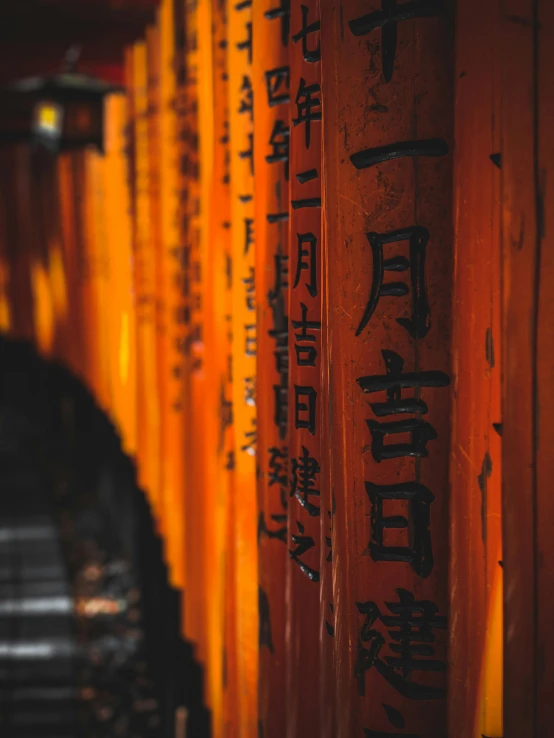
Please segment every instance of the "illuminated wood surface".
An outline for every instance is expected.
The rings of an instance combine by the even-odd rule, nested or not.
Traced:
[[[546,286],[552,271],[550,195],[547,184],[553,167],[552,148],[544,130],[552,113],[552,11],[548,3],[513,0],[504,4],[501,22],[502,173],[503,313],[503,429],[502,444],[503,484],[502,495],[505,591],[504,604],[504,736],[537,735],[549,730],[550,718],[549,703],[554,681],[553,671],[549,665],[552,639],[547,614],[551,610],[552,544],[549,485],[552,463],[547,441],[551,438],[552,364],[547,336],[552,325],[552,299]]]
[[[160,408],[157,400],[158,380],[156,321],[156,256],[152,234],[149,185],[147,67],[146,44],[141,42],[134,45],[131,64],[132,78],[132,105],[131,109],[133,132],[134,154],[133,168],[134,176],[134,221],[133,238],[137,333],[137,452],[139,480],[149,497],[158,523],[161,515],[160,496]]]
[[[117,307],[112,310],[106,310],[110,342],[109,355],[112,392],[111,406],[126,452],[133,456],[136,452],[137,423],[136,418],[136,324],[133,294],[133,271],[132,254],[130,196],[127,186],[126,133],[127,99],[122,95],[115,95],[106,102],[106,155],[103,170],[106,218],[106,239],[110,262],[108,285],[109,302]],[[66,291],[72,287],[73,278],[66,265]],[[78,330],[73,330],[70,349]]]
[[[257,334],[255,300],[248,290],[255,264],[254,203],[253,120],[242,112],[240,102],[251,83],[252,65],[252,9],[250,3],[228,3],[229,118],[231,170],[232,291],[232,322],[233,344],[232,361],[233,383],[233,410],[235,438],[234,470],[235,518],[235,535],[232,543],[235,547],[236,603],[241,603],[236,612],[239,731],[241,738],[256,736],[258,731],[257,716],[258,626],[257,522],[256,471],[257,434],[255,405],[250,400],[251,387],[256,381]]]
[[[253,5],[254,44],[253,55],[252,92],[246,91],[240,103],[244,108],[243,116],[254,118],[256,126],[254,146],[255,192],[254,215],[255,249],[255,273],[247,286],[257,301],[257,380],[255,390],[258,438],[257,475],[258,520],[259,642],[259,722],[265,738],[285,736],[286,711],[280,708],[285,702],[286,628],[285,579],[287,557],[287,507],[289,500],[287,428],[289,374],[287,304],[290,265],[288,245],[289,141],[289,19],[286,12],[275,11],[274,3],[270,0]]]
[[[545,186],[546,178],[551,181],[554,164],[554,149],[549,132],[554,118],[554,71],[553,67],[554,47],[554,8],[548,1],[542,0],[538,4],[537,52],[538,82],[536,91],[538,107],[537,122],[538,196],[539,212],[539,288],[537,310],[537,396],[540,400],[540,409],[537,420],[537,433],[539,456],[537,463],[537,482],[539,502],[537,532],[538,564],[538,611],[537,624],[539,629],[538,646],[537,721],[536,734],[547,733],[551,728],[551,695],[554,688],[554,670],[551,657],[554,647],[550,616],[552,597],[551,592],[554,567],[554,542],[552,497],[550,493],[552,474],[552,459],[549,450],[554,439],[554,428],[551,420],[554,403],[553,363],[550,340],[554,326],[554,303],[548,286],[554,275],[554,258],[553,229],[554,202],[552,189]]]
[[[0,151],[0,330],[34,341],[42,353],[64,361],[85,383],[119,430],[154,512],[173,582],[184,591],[184,632],[202,665],[215,738],[445,738],[517,738],[547,735],[554,677],[550,595],[554,558],[550,481],[552,380],[552,227],[553,10],[548,0],[493,0],[444,3],[370,0],[162,0],[156,13],[121,8],[122,16],[140,24],[140,40],[116,51],[115,30],[108,22],[105,51],[95,46],[84,62],[127,82],[127,92],[107,99],[105,156],[91,149],[52,155],[25,145]],[[65,13],[49,52],[41,46],[44,69],[70,28]],[[89,4],[91,43],[101,26]],[[138,36],[128,28],[116,36],[128,44]],[[7,46],[17,70],[29,66]],[[74,12],[82,29],[84,9]]]
[[[321,217],[322,172],[321,146],[322,108],[319,3],[315,1],[305,3],[291,2],[290,87],[290,121],[289,294],[288,308],[290,336],[289,343],[289,459],[290,497],[288,513],[287,620],[287,719],[286,736],[317,736],[320,730],[318,705],[320,693],[319,645],[321,508],[320,489],[322,457],[321,438],[322,391],[321,384],[321,329],[323,285],[321,267],[322,238]]]
[[[446,723],[447,571],[448,556],[449,342],[451,228],[450,199],[451,80],[448,63],[450,46],[446,18],[433,14],[392,25],[375,23],[380,8],[354,1],[333,5],[328,22],[321,25],[327,242],[334,248],[327,261],[330,377],[331,483],[335,496],[333,563],[338,736],[377,736],[400,728],[424,738],[444,736]]]
[[[164,0],[158,15],[159,39],[159,103],[160,167],[160,245],[158,283],[160,295],[159,314],[158,354],[162,411],[161,437],[162,457],[161,479],[167,540],[167,554],[174,583],[181,588],[186,585],[185,529],[186,511],[185,499],[186,477],[186,431],[185,376],[186,362],[182,347],[186,329],[183,323],[182,314],[186,299],[182,292],[185,273],[181,251],[179,220],[180,204],[178,170],[178,108],[176,104],[177,88],[175,19],[171,0]]]
[[[214,720],[215,733],[226,738],[235,738],[238,734],[236,606],[234,547],[229,545],[235,534],[234,435],[232,392],[232,265],[229,108],[228,85],[228,16],[225,3],[212,3],[213,35],[212,39],[213,61],[213,162],[211,199],[208,205],[211,222],[211,247],[208,252],[210,262],[207,266],[211,286],[212,314],[212,343],[207,349],[208,355],[213,356],[213,389],[216,393],[215,415],[216,423],[211,440],[216,453],[215,474],[213,479],[216,509],[218,513],[218,535],[222,530],[223,540],[219,541],[218,562],[220,606],[216,611],[222,643],[217,640],[213,647],[214,659],[219,658],[221,669],[213,678],[214,689],[221,689],[221,715],[219,724]],[[221,653],[217,653],[217,644],[221,645]]]
[[[457,36],[454,177],[454,231],[453,395],[451,476],[450,609],[456,615],[451,624],[449,730],[451,738],[472,738],[476,735],[502,736],[502,571],[501,488],[502,480],[501,441],[502,430],[501,385],[503,342],[501,322],[502,300],[501,290],[500,201],[501,161],[499,78],[499,66],[496,60],[499,38],[499,13],[493,2],[480,7],[486,14],[481,32],[475,32],[473,21],[476,5],[466,3],[458,5]]]

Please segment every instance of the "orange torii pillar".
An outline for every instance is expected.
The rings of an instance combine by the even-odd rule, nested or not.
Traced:
[[[265,738],[281,738],[286,732],[285,688],[286,658],[285,635],[286,628],[285,581],[288,554],[287,543],[288,471],[288,379],[289,371],[287,314],[289,271],[288,241],[289,167],[289,126],[290,76],[288,63],[290,19],[287,12],[275,12],[273,0],[262,0],[253,5],[254,38],[252,88],[241,102],[245,109],[244,114],[257,122],[254,144],[255,193],[254,225],[256,242],[255,279],[248,287],[257,298],[258,367],[256,393],[258,444],[257,466],[259,589],[259,722]]]
[[[232,311],[233,353],[233,408],[235,435],[235,506],[235,531],[231,545],[235,546],[237,620],[237,678],[239,713],[239,735],[244,738],[257,735],[258,613],[256,461],[257,437],[255,395],[257,343],[256,303],[253,291],[255,258],[254,207],[254,128],[247,107],[252,84],[252,8],[249,2],[228,2],[229,118],[230,126],[232,267],[233,293]]]
[[[552,477],[553,410],[554,406],[552,342],[554,303],[552,296],[554,211],[553,204],[554,150],[551,133],[554,116],[554,8],[548,0],[510,0],[503,4],[500,20],[500,62],[501,147],[500,152],[502,207],[502,300],[502,502],[504,545],[504,738],[547,735],[552,732],[551,704],[554,685],[552,611],[554,556]]]
[[[219,551],[222,580],[222,587],[218,625],[221,629],[221,680],[222,700],[219,724],[214,720],[215,733],[230,738],[238,736],[236,612],[235,553],[232,543],[235,529],[234,506],[235,502],[234,477],[234,426],[232,406],[232,265],[230,155],[228,75],[228,16],[225,3],[214,2],[212,7],[213,35],[212,39],[213,57],[213,162],[211,200],[208,204],[211,221],[210,280],[213,331],[211,338],[218,348],[211,344],[206,351],[213,359],[213,380],[217,395],[216,413],[217,425],[210,440],[217,452],[215,463],[217,471],[215,502],[222,533],[224,537]]]
[[[290,498],[288,508],[287,621],[287,677],[286,688],[287,736],[320,735],[320,634],[321,526],[323,522],[320,497],[321,475],[326,472],[327,460],[322,457],[321,434],[321,414],[324,395],[321,383],[322,317],[324,284],[321,263],[323,235],[321,225],[322,171],[322,123],[320,5],[317,0],[291,0],[290,95],[289,122],[290,126],[289,285],[288,295],[290,388],[289,393],[289,428]],[[271,88],[279,90],[274,80]],[[332,549],[326,545],[327,555]]]
[[[457,30],[454,177],[454,295],[452,354],[453,399],[450,482],[451,486],[450,593],[451,628],[449,658],[449,712],[448,735],[454,738],[472,738],[476,735],[502,736],[502,580],[501,489],[502,476],[501,449],[502,422],[501,401],[502,334],[501,257],[500,229],[501,131],[499,70],[499,8],[492,3],[458,3]],[[482,18],[478,28],[473,22],[477,9]]]
[[[178,107],[176,103],[177,86],[175,17],[172,0],[164,0],[158,13],[159,61],[159,91],[157,96],[159,107],[159,207],[160,231],[158,284],[160,299],[158,310],[159,341],[158,350],[161,414],[161,470],[167,555],[174,585],[185,588],[185,520],[186,516],[185,489],[187,483],[185,443],[186,411],[184,398],[185,366],[182,345],[186,330],[183,319],[184,304],[183,285],[185,277],[180,239],[179,220],[180,203],[178,185]]]
[[[327,261],[330,383],[331,482],[335,504],[332,538],[336,664],[337,738],[365,735],[371,738],[401,731],[424,738],[443,738],[446,730],[448,507],[451,257],[451,75],[449,63],[452,45],[447,16],[431,9],[412,19],[391,18],[378,6],[371,11],[363,0],[326,3],[321,25],[326,239],[330,247]]]
[[[104,181],[106,221],[106,239],[109,256],[109,303],[105,308],[107,315],[110,345],[109,354],[112,395],[111,412],[121,435],[124,451],[133,456],[136,452],[136,335],[133,281],[132,230],[130,207],[130,195],[127,178],[126,141],[125,135],[127,102],[125,96],[118,94],[107,98],[105,109],[105,157],[102,168]]]
[[[132,125],[133,227],[134,278],[137,342],[137,457],[139,482],[147,494],[152,506],[156,521],[160,523],[161,510],[159,494],[160,490],[160,419],[158,399],[156,313],[157,289],[157,273],[156,254],[153,246],[150,204],[149,173],[149,154],[146,44],[138,41],[128,53],[127,62],[130,125]]]

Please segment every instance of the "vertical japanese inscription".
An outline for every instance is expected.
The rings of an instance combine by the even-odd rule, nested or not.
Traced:
[[[321,414],[322,274],[321,183],[322,161],[321,136],[322,107],[320,63],[320,33],[319,2],[291,0],[289,141],[290,147],[289,176],[290,180],[289,227],[290,251],[288,267],[289,295],[288,305],[290,386],[289,397],[289,491],[288,589],[290,640],[288,652],[288,735],[314,735],[319,733],[319,687],[320,679],[319,656],[320,588],[321,570],[320,551],[322,450],[321,443]],[[302,653],[295,647],[295,643],[302,643]]]
[[[257,732],[257,695],[259,644],[252,634],[258,632],[258,612],[259,594],[257,556],[258,527],[256,478],[257,456],[260,452],[257,421],[257,406],[260,390],[257,380],[258,336],[256,306],[260,296],[256,294],[256,262],[257,235],[254,214],[254,125],[257,93],[253,82],[253,21],[251,0],[227,2],[229,36],[227,41],[228,69],[230,178],[231,198],[231,248],[230,277],[232,284],[232,350],[234,449],[234,486],[236,521],[235,541],[236,571],[236,601],[241,603],[237,613],[237,645],[239,734],[251,735]],[[219,132],[220,137],[227,138],[227,129]]]
[[[328,238],[341,246],[327,269],[330,304],[331,416],[349,419],[344,431],[330,423],[331,447],[336,447],[331,481],[336,495],[333,544],[334,578],[339,605],[334,614],[339,653],[348,641],[358,643],[356,657],[337,675],[342,709],[336,731],[341,735],[440,737],[445,733],[446,608],[449,367],[450,196],[448,38],[442,3],[349,0],[323,30],[323,46],[334,50],[323,59],[326,105],[324,112],[328,162],[326,181]],[[337,21],[344,33],[332,33]],[[345,590],[353,601],[344,602]]]
[[[289,137],[290,71],[288,63],[290,12],[288,0],[261,0],[253,6],[254,45],[253,56],[254,118],[257,124],[254,142],[254,168],[256,179],[254,226],[256,236],[255,279],[257,298],[257,344],[258,378],[257,390],[258,436],[257,485],[258,499],[259,585],[265,596],[260,614],[259,732],[267,738],[281,738],[285,733],[285,712],[282,707],[285,699],[285,574],[288,555],[287,536],[287,510],[290,485],[288,455],[288,402],[289,382],[287,298],[289,287],[288,218],[289,168]],[[271,640],[264,636],[268,629],[262,627],[262,617],[271,623]]]

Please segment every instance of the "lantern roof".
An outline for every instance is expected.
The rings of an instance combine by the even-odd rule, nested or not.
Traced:
[[[46,76],[35,76],[22,79],[9,85],[8,89],[16,93],[27,94],[34,96],[54,98],[56,101],[83,100],[97,97],[101,98],[108,94],[123,91],[123,87],[111,84],[97,78],[83,74],[72,72],[63,72],[56,75]]]

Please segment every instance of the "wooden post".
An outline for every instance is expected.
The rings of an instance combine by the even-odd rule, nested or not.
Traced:
[[[550,285],[554,277],[554,191],[551,185],[554,175],[554,148],[551,133],[554,117],[554,7],[546,0],[538,2],[538,21],[534,28],[538,46],[536,59],[538,108],[536,126],[538,139],[536,150],[537,165],[536,176],[537,189],[536,198],[539,242],[538,289],[537,301],[538,323],[536,336],[537,354],[537,383],[536,388],[537,428],[535,436],[537,444],[537,479],[538,499],[537,512],[538,614],[537,623],[539,630],[538,638],[537,723],[536,732],[538,736],[548,734],[552,725],[551,698],[554,688],[554,638],[551,626],[552,598],[552,583],[554,571],[554,513],[551,486],[553,466],[551,450],[554,442],[554,425],[551,420],[554,406],[554,382],[551,338],[554,327],[554,302]]]
[[[235,428],[235,534],[234,538],[236,575],[238,694],[239,708],[239,735],[243,738],[255,737],[258,731],[257,716],[258,643],[256,636],[258,628],[258,611],[256,461],[257,438],[256,409],[251,400],[251,391],[256,379],[257,333],[255,300],[249,287],[254,273],[254,136],[253,121],[240,104],[252,84],[252,8],[250,2],[228,2],[229,39],[229,100],[231,179],[232,270],[233,290],[232,314],[233,350],[233,409]]]
[[[207,625],[207,699],[212,711],[215,737],[222,735],[223,695],[223,661],[222,656],[224,640],[224,562],[226,495],[227,472],[225,468],[223,448],[218,441],[221,432],[220,419],[221,385],[227,366],[228,357],[225,289],[226,275],[225,253],[221,241],[215,239],[216,222],[220,215],[214,172],[215,159],[214,32],[213,3],[209,0],[202,0],[198,6],[199,85],[199,136],[201,219],[201,259],[204,356],[203,361],[204,388],[202,407],[205,437],[203,490],[204,504],[204,541],[203,556],[205,560],[204,596],[205,618]],[[221,105],[225,105],[225,99],[217,101]]]
[[[288,620],[287,663],[287,737],[317,736],[319,732],[320,667],[319,663],[320,569],[321,508],[320,489],[322,456],[321,439],[322,388],[321,381],[322,294],[324,290],[321,269],[322,237],[321,222],[322,162],[321,153],[322,97],[321,93],[320,8],[316,0],[304,3],[293,0],[291,7],[290,85],[291,89],[290,124],[290,211],[289,230],[290,247],[289,274],[289,358],[290,372],[289,417],[290,496],[288,520],[287,616]]]
[[[57,184],[59,203],[63,254],[67,283],[67,297],[70,310],[68,321],[68,344],[65,354],[65,358],[71,368],[78,376],[82,376],[83,348],[84,335],[83,328],[83,317],[80,310],[79,295],[80,282],[79,277],[79,264],[77,242],[76,206],[73,155],[66,153],[58,158],[57,167]],[[134,303],[131,307],[134,315]]]
[[[182,588],[186,585],[185,528],[186,511],[185,490],[187,479],[186,452],[185,448],[187,419],[185,402],[186,362],[182,345],[186,338],[187,327],[184,322],[186,303],[183,287],[186,277],[180,238],[179,215],[180,209],[178,139],[178,107],[176,103],[177,87],[175,29],[176,22],[172,0],[164,0],[159,11],[158,25],[160,60],[159,100],[160,212],[160,233],[159,282],[160,286],[159,325],[160,398],[163,420],[161,429],[162,459],[162,484],[164,499],[164,518],[166,522],[167,552],[173,583]]]
[[[198,3],[187,0],[183,19],[185,79],[179,94],[178,103],[181,120],[179,138],[182,145],[180,152],[180,191],[181,195],[180,224],[180,242],[182,246],[182,262],[184,269],[183,292],[185,299],[183,310],[184,341],[183,348],[186,358],[186,375],[183,404],[187,424],[186,437],[186,448],[188,476],[186,489],[187,527],[186,556],[187,583],[185,623],[187,634],[198,643],[198,657],[204,662],[206,657],[206,624],[203,616],[204,558],[197,553],[203,550],[203,498],[197,491],[202,489],[203,460],[202,455],[203,414],[198,406],[201,400],[202,372],[202,303],[201,288],[200,219],[201,215],[198,141],[199,111]]]
[[[148,157],[147,89],[146,44],[139,41],[133,48],[132,73],[132,110],[134,133],[134,229],[133,233],[137,332],[137,452],[140,483],[148,494],[158,521],[160,513],[159,498],[160,464],[160,422],[157,395],[157,362],[153,359],[157,356],[155,311],[156,295],[156,272],[155,253],[151,246],[151,231],[149,198]]]
[[[326,237],[330,249],[327,265],[329,312],[331,483],[336,502],[332,540],[336,646],[337,737],[365,735],[369,738],[397,733],[428,738],[442,738],[446,730],[446,688],[448,519],[449,378],[451,215],[451,41],[448,18],[431,2],[408,18],[380,2],[329,2],[321,23],[325,169]]]
[[[552,437],[552,368],[550,331],[552,327],[553,304],[550,286],[552,271],[552,195],[549,188],[554,166],[553,150],[548,132],[552,124],[552,39],[554,20],[550,3],[510,0],[503,4],[501,23],[502,172],[503,306],[503,434],[502,438],[504,565],[505,588],[504,735],[508,738],[524,735],[539,736],[551,730],[550,700],[554,683],[552,664],[551,605],[553,550],[551,485],[552,455],[549,442]]]
[[[499,7],[493,2],[483,4],[458,2],[456,29],[457,35],[454,176],[454,230],[453,395],[451,476],[450,609],[452,614],[449,659],[449,683],[450,691],[448,733],[453,738],[472,738],[476,735],[502,736],[502,622],[501,448],[502,418],[500,406],[502,355],[501,309],[500,184],[501,170],[499,72]],[[475,12],[480,12],[482,23],[474,25]]]
[[[253,5],[254,48],[253,53],[252,97],[245,96],[246,113],[256,120],[254,147],[254,165],[256,181],[254,226],[256,239],[255,284],[250,285],[253,295],[254,285],[257,302],[258,365],[256,393],[258,444],[257,456],[259,584],[259,644],[260,648],[259,705],[260,732],[267,738],[282,738],[285,734],[286,713],[285,706],[285,574],[287,557],[288,453],[287,449],[288,353],[287,297],[289,278],[288,224],[289,162],[289,104],[290,94],[288,57],[290,20],[287,9],[277,7],[273,0],[263,0]]]
[[[105,192],[107,249],[110,255],[110,267],[109,290],[117,308],[112,311],[107,309],[108,327],[110,334],[110,370],[112,386],[112,408],[126,453],[133,455],[136,450],[136,358],[135,315],[133,299],[131,223],[129,193],[126,178],[125,141],[124,132],[126,120],[126,99],[124,95],[111,95],[106,104],[105,120],[106,130],[106,154],[103,170]],[[67,289],[69,290],[71,277],[68,267],[68,259],[65,255]],[[70,335],[73,342],[76,331],[72,330]]]
[[[232,258],[229,112],[228,77],[228,15],[225,3],[212,3],[213,30],[212,45],[213,50],[214,154],[210,210],[213,244],[211,255],[213,314],[214,330],[213,339],[217,346],[214,387],[217,392],[217,429],[213,439],[217,450],[218,487],[216,491],[216,506],[223,509],[222,524],[224,539],[220,553],[222,567],[222,610],[218,613],[223,641],[220,655],[222,700],[220,724],[214,726],[215,734],[230,738],[236,738],[238,729],[235,563],[233,540],[235,535],[234,496],[234,430],[232,406]]]

